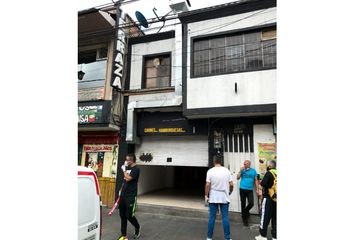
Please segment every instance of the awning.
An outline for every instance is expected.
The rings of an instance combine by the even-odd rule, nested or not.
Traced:
[[[90,44],[97,43],[108,40],[114,36],[115,32],[114,26],[115,28],[115,20],[109,13],[105,12],[95,9],[87,9],[89,10],[79,12],[78,19],[78,33],[79,45],[84,45],[83,43],[86,41],[90,41]]]

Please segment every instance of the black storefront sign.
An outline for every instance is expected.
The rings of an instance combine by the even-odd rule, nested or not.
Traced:
[[[110,113],[111,107],[111,101],[97,101],[93,102],[80,102],[78,105],[78,124],[81,125],[91,125],[104,124],[108,124],[109,122]]]
[[[187,118],[183,117],[181,112],[157,112],[151,113],[147,112],[143,112],[138,114],[138,135],[141,136],[166,135],[194,135],[207,134],[207,125],[206,121],[202,121],[188,120]]]

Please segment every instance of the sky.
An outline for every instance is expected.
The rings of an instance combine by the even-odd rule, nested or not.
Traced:
[[[169,6],[169,0],[140,0],[135,2],[128,4],[122,6],[123,11],[132,17],[135,21],[137,20],[135,16],[135,11],[140,11],[147,19],[156,17],[153,11],[154,6],[158,10],[155,10],[158,16],[164,16],[172,10]],[[232,0],[219,0],[215,1],[195,0],[190,0],[191,6],[188,10],[194,10],[209,7],[214,5],[218,5],[231,2],[236,2]],[[78,11],[95,7],[100,5],[112,3],[112,1],[106,0],[78,0]],[[157,31],[161,25],[160,23],[156,23],[150,26],[154,28]],[[165,31],[170,28],[166,27],[161,31]],[[143,31],[147,29],[142,28]]]
[[[156,6],[158,13],[164,14],[170,11],[169,4],[169,0],[140,0],[138,1],[124,5],[123,8],[124,10],[127,9],[127,11],[134,11],[138,10],[144,13],[144,15],[154,17],[152,10]],[[193,10],[221,4],[230,2],[234,2],[234,0],[219,0],[215,1],[195,0],[190,0],[191,6],[190,10]],[[78,0],[78,10],[86,9],[100,5],[111,3],[113,2],[109,0]]]

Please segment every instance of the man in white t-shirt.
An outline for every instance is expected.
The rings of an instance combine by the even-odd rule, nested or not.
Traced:
[[[209,202],[209,216],[208,229],[207,240],[211,240],[212,239],[215,221],[217,209],[220,206],[222,217],[224,236],[225,240],[231,240],[230,235],[230,227],[228,213],[229,206],[230,200],[229,196],[233,190],[233,183],[231,173],[229,170],[221,165],[221,156],[214,156],[214,167],[208,170],[206,179],[205,192],[205,201]]]

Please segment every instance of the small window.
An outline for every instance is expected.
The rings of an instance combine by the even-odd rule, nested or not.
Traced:
[[[170,54],[166,54],[168,55],[163,55],[151,57],[147,57],[145,58],[144,67],[144,77],[143,81],[142,88],[156,88],[169,87],[171,83],[171,59]]]

